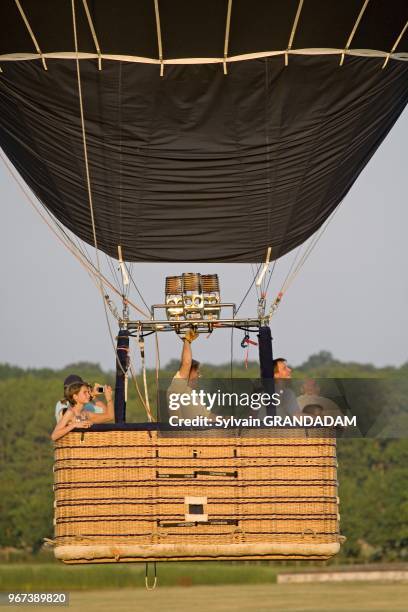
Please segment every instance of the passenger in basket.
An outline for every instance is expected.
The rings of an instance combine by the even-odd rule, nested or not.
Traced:
[[[95,423],[102,423],[107,421],[107,414],[95,414],[85,410],[85,406],[90,400],[91,394],[89,385],[83,381],[71,383],[65,390],[65,397],[68,402],[68,407],[63,409],[63,416],[55,427],[51,435],[51,439],[55,441],[67,434],[75,428],[86,429]],[[107,404],[108,418],[113,419],[114,410],[113,406],[112,389],[108,384],[104,388],[104,392]]]
[[[292,369],[288,366],[286,358],[280,357],[273,360],[274,376],[275,380],[292,379]]]
[[[100,394],[101,385],[95,383],[93,387],[90,387],[90,400],[84,407],[85,410],[96,414],[107,414],[107,408],[106,404],[96,397]],[[66,389],[73,383],[84,383],[83,379],[79,376],[75,374],[70,374],[64,381],[64,398],[56,403],[55,410],[55,418],[58,423],[69,404],[65,396]],[[105,420],[112,420],[110,417]]]
[[[199,335],[195,330],[189,329],[183,339],[183,347],[181,357],[181,361],[179,369],[175,375],[167,391],[167,398],[169,399],[170,395],[174,394],[179,397],[183,394],[191,395],[193,390],[196,386],[200,377],[200,363],[192,358],[191,344]],[[196,404],[191,403],[187,405],[181,405],[174,414],[179,417],[184,418],[193,418],[196,416],[205,416],[211,418],[211,412],[207,410],[206,406],[202,403]]]
[[[300,415],[301,411],[297,402],[295,394],[289,386],[289,382],[292,376],[292,369],[288,366],[285,358],[280,357],[273,360],[275,385],[275,391],[280,394],[281,398],[280,405],[277,407],[276,414],[283,417],[288,416],[292,417]]]
[[[318,405],[321,409],[321,414],[335,417],[343,415],[340,409],[334,401],[321,395],[320,387],[314,379],[305,379],[301,388],[302,394],[297,397],[298,404],[302,412],[306,414],[311,414],[306,411],[306,407],[313,405]]]

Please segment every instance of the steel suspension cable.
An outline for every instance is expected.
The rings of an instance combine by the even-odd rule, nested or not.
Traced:
[[[289,288],[310,256],[315,247],[327,229],[340,207],[339,205],[317,232],[310,242],[295,268],[294,266],[299,254],[301,247],[299,247],[296,254],[289,271],[283,283],[280,291],[274,301],[272,303],[268,315],[269,320],[273,315],[280,303],[283,296]]]
[[[259,264],[256,274],[247,291],[241,301],[236,311],[235,310],[235,315],[236,315],[242,306],[249,294],[256,281],[257,276],[262,265],[263,264]]]
[[[143,296],[141,292],[137,286],[133,278],[133,276],[131,270],[127,270],[128,272],[128,274],[132,284],[143,303],[146,307],[149,312],[150,309]]]
[[[256,283],[256,280],[258,274],[255,270],[254,264],[250,264],[251,268],[252,277],[255,282]],[[258,300],[260,296],[260,291],[257,284],[256,284],[255,285],[255,286],[257,298]],[[259,271],[259,266],[258,268],[258,273]]]
[[[271,270],[269,273],[269,276],[268,281],[266,285],[265,292],[265,297],[266,297],[273,274],[277,263],[277,259],[275,259]]]

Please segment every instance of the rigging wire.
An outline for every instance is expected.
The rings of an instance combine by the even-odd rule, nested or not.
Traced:
[[[250,266],[251,266],[251,270],[252,276],[255,282],[256,284],[257,273],[255,270],[254,264],[251,263]],[[260,291],[258,286],[259,285],[255,284],[255,285],[257,297],[258,301],[260,297]],[[259,272],[259,268],[258,266],[258,270]]]
[[[296,250],[294,258],[293,257],[292,262],[286,275],[282,284],[281,291],[282,292],[283,287],[285,287],[287,281],[290,276],[292,271],[299,256],[304,246],[305,245],[300,245]]]
[[[126,264],[125,263],[125,267],[128,273],[129,279],[133,272],[133,263],[132,261],[129,265],[129,269],[126,268]],[[130,283],[128,283],[125,294],[127,299],[130,295]]]
[[[236,315],[242,306],[249,294],[252,288],[256,281],[257,276],[261,268],[262,264],[259,264],[256,275],[255,275],[253,280],[250,285],[247,291],[241,301],[238,307],[235,312],[235,316]]]
[[[131,281],[137,293],[148,311],[150,311],[150,308],[146,302],[141,292],[137,286],[133,278],[131,271],[127,269],[128,274]]]
[[[309,257],[317,244],[325,232],[328,226],[331,222],[335,215],[339,209],[339,207],[337,207],[332,214],[318,231],[314,237],[306,248],[305,251],[290,278],[286,280],[283,291],[286,291],[288,287],[292,284],[294,280]]]
[[[268,315],[269,320],[270,320],[280,303],[282,298],[297,276],[326,230],[329,225],[339,210],[340,206],[338,206],[314,235],[305,250],[296,267],[294,267],[300,251],[301,245],[298,249],[289,271],[281,287],[280,291],[270,307]]]
[[[60,223],[60,230],[65,234],[66,238],[72,242],[75,242],[78,249],[81,253],[84,258],[91,262],[92,260],[91,256],[86,246],[85,242],[80,240],[73,232],[66,229]],[[50,218],[53,218],[51,213],[44,207]],[[55,222],[57,224],[59,223],[56,219]]]
[[[109,269],[119,291],[120,291],[121,287],[121,281],[113,264],[110,257],[105,253],[106,262],[107,262]]]
[[[275,259],[271,270],[270,269],[268,281],[266,285],[265,292],[265,297],[266,297],[273,274],[277,263],[277,259]]]

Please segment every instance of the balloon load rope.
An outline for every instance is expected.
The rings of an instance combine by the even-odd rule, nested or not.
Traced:
[[[144,404],[149,421],[152,422],[153,418],[150,405],[148,390],[147,381],[146,369],[145,358],[145,348],[144,337],[141,333],[141,329],[140,325],[137,329],[137,340],[140,352],[143,382],[145,398],[144,399]]]
[[[227,14],[226,21],[225,33],[224,44],[223,64],[223,68],[224,76],[228,74],[227,66],[229,46],[230,28],[231,19],[232,5],[232,0],[228,0]]]
[[[102,70],[102,60],[101,51],[98,39],[96,33],[95,29],[89,9],[87,2],[87,0],[83,0],[83,4],[87,18],[94,42],[94,43],[98,57],[98,70]]]
[[[156,27],[158,50],[160,66],[160,76],[163,77],[164,75],[164,69],[163,50],[161,30],[160,14],[159,9],[159,5],[158,0],[154,0],[155,15]]]
[[[15,0],[15,3],[19,11],[22,18],[36,50],[42,62],[44,70],[48,70],[46,62],[35,35],[19,0]]]

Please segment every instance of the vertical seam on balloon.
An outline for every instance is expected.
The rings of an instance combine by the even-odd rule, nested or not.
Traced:
[[[120,62],[119,67],[118,95],[118,108],[119,130],[119,245],[122,245],[122,103],[122,62]]]
[[[264,80],[265,90],[265,100],[264,104],[265,122],[264,120],[265,128],[266,152],[266,167],[267,189],[267,200],[268,204],[267,209],[267,246],[269,247],[273,246],[271,243],[271,190],[270,167],[270,153],[269,130],[269,125],[267,113],[267,110],[269,98],[269,65],[268,61],[264,61],[265,71],[264,69],[265,76]]]
[[[279,124],[278,133],[276,141],[276,153],[274,157],[274,161],[273,165],[274,169],[273,184],[275,185],[276,181],[277,171],[277,163],[280,148],[281,138],[281,133],[283,120],[282,118],[283,104],[281,107],[281,114]],[[279,249],[281,245],[278,246],[276,243],[273,245],[274,251],[275,261],[279,256]],[[264,62],[270,63],[271,58],[264,58]],[[270,210],[270,215],[272,212]],[[278,252],[277,250],[278,247]]]
[[[150,170],[148,163],[149,156],[148,154],[151,143],[153,126],[155,115],[154,111],[157,97],[157,92],[154,99],[155,104],[150,104],[151,114],[148,126],[147,141],[145,149],[142,153],[143,157],[143,168],[140,173],[140,184],[138,197],[136,201],[137,203],[137,213],[136,217],[138,221],[138,224],[136,236],[136,241],[139,242],[139,238],[142,233],[143,227],[141,223],[143,219],[142,212],[143,199],[145,191],[145,187],[147,175],[147,171]],[[139,148],[143,150],[143,146]]]
[[[251,237],[254,233],[253,228],[252,216],[251,213],[250,208],[245,200],[246,184],[244,180],[244,170],[242,162],[242,157],[241,152],[242,148],[240,139],[238,134],[236,114],[236,106],[235,101],[232,101],[231,106],[233,114],[232,121],[232,128],[236,146],[238,151],[238,155],[239,165],[243,171],[239,173],[239,181],[241,185],[241,196],[244,201],[244,212],[243,216],[247,218],[247,224],[248,232],[247,230],[246,235],[248,242],[246,248],[246,252],[249,252],[251,245]],[[229,86],[230,80],[228,82],[227,88]]]
[[[310,146],[309,153],[305,166],[296,191],[296,194],[293,200],[293,205],[290,212],[283,236],[287,236],[288,231],[290,232],[291,223],[295,207],[295,203],[297,202],[300,190],[309,167],[311,161],[314,155],[315,149],[314,145],[319,136],[321,131],[320,128],[323,124],[325,120],[325,114],[319,123],[319,129],[315,129],[315,135],[312,142]]]

